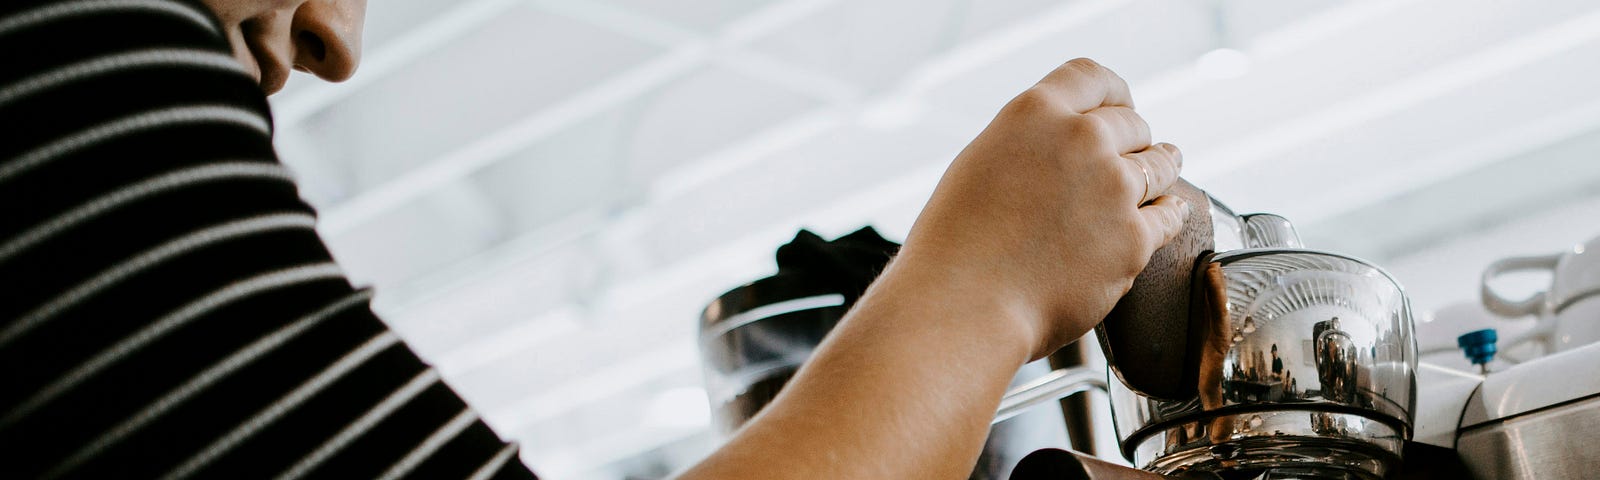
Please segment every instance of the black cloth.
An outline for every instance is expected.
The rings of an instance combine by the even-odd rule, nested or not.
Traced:
[[[313,229],[314,216],[272,151],[270,117],[260,89],[234,60],[217,21],[203,5],[193,0],[11,0],[0,4],[0,478],[534,478],[508,446],[368,309],[368,293],[349,285]]]
[[[830,241],[824,239],[809,230],[800,230],[791,242],[777,249],[776,260],[779,270],[778,276],[789,276],[803,279],[811,284],[824,285],[846,297],[846,305],[851,305],[864,293],[866,289],[898,251],[900,244],[883,238],[876,230],[869,226]]]

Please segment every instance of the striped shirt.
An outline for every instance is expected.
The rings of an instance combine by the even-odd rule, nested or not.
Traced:
[[[532,479],[512,446],[502,442],[454,392],[371,313],[368,292],[351,287],[313,230],[314,215],[273,153],[268,109],[260,90],[236,63],[213,15],[195,0],[10,0],[0,3],[0,478],[415,478]]]

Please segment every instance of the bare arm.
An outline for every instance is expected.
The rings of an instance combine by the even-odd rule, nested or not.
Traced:
[[[780,395],[728,445],[682,478],[689,479],[783,478],[966,478],[979,452],[991,418],[1009,379],[1029,357],[1019,312],[1004,313],[1005,305],[971,301],[952,288],[949,294],[927,295],[923,292],[954,287],[925,284],[921,275],[899,273],[912,267],[911,262],[895,262]],[[980,291],[980,285],[965,290]]]
[[[1154,250],[1176,234],[1188,207],[1175,197],[1162,195],[1177,176],[1182,159],[1174,146],[1151,144],[1148,128],[1134,112],[1125,82],[1095,63],[1081,59],[1066,63],[1010,103],[953,163],[917,221],[901,253],[773,403],[723,447],[681,477],[690,480],[750,478],[870,478],[879,479],[966,478],[982,448],[990,420],[1011,377],[1024,362],[1045,355],[1093,327],[1126,291]]]

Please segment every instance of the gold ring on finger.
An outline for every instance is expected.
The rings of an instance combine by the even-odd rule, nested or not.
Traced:
[[[1136,162],[1139,166],[1143,175],[1144,181],[1144,190],[1140,198],[1140,204],[1143,204],[1146,200],[1148,196],[1150,185],[1150,179],[1148,170],[1143,162]]]

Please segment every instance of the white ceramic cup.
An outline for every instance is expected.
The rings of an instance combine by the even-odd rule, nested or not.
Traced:
[[[1482,278],[1482,302],[1488,310],[1502,316],[1514,318],[1530,315],[1538,315],[1541,330],[1552,353],[1600,341],[1600,236],[1561,252],[1545,255],[1505,258],[1492,263],[1484,272]],[[1502,297],[1490,287],[1490,280],[1508,272],[1546,270],[1552,272],[1552,282],[1548,288],[1525,299],[1513,300]]]

